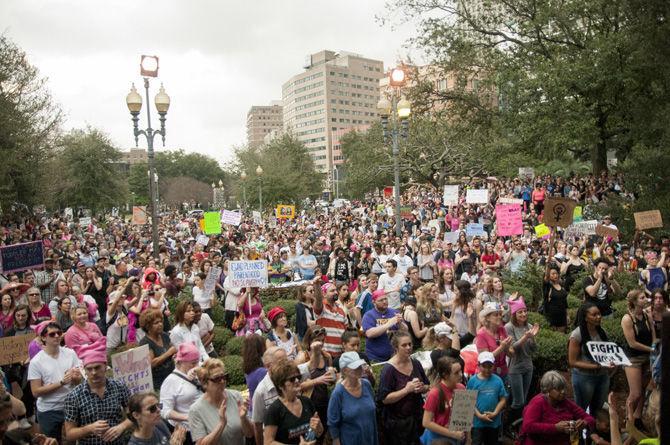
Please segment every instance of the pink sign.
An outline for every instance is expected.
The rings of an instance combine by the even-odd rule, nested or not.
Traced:
[[[497,223],[496,234],[499,236],[504,236],[519,235],[523,234],[523,227],[521,209],[520,205],[512,204],[500,204],[496,206],[496,219]]]

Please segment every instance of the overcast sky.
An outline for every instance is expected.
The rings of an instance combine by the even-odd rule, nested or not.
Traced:
[[[90,125],[106,131],[119,148],[126,150],[134,145],[130,117],[124,101],[132,82],[140,88],[139,62],[141,54],[157,54],[160,58],[160,78],[173,102],[167,116],[167,149],[182,148],[187,151],[208,154],[223,163],[232,157],[232,147],[246,142],[246,114],[251,105],[262,105],[281,98],[281,84],[300,71],[306,55],[325,49],[350,51],[384,61],[385,67],[408,55],[416,59],[420,54],[404,45],[416,31],[411,24],[396,26],[380,25],[374,17],[384,14],[384,0],[263,0],[234,1],[222,0],[0,0],[0,30],[25,51],[31,61],[48,80],[49,89],[66,114],[65,129]],[[160,84],[154,80],[151,86],[151,102]],[[144,108],[139,125],[146,127],[146,117]],[[140,147],[146,147],[146,142],[140,139]]]

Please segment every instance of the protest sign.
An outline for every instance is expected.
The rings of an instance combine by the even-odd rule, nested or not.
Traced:
[[[384,187],[383,192],[384,198],[391,198],[394,194],[394,187],[390,186],[386,186],[388,187]]]
[[[596,227],[598,224],[597,220],[589,220],[587,221],[576,222],[567,227],[564,233],[564,238],[583,238],[597,234],[596,233]]]
[[[147,224],[148,217],[147,216],[147,211],[146,206],[133,206],[132,210],[132,214],[131,225],[143,225]],[[82,219],[80,219],[80,223],[83,225]]]
[[[83,217],[79,218],[79,225],[82,227],[88,227],[92,222],[92,218],[90,217]]]
[[[412,211],[412,207],[410,206],[401,206],[400,209],[400,214],[402,219],[408,219],[406,220],[412,219],[413,216]]]
[[[593,359],[598,363],[604,366],[608,366],[612,364],[619,366],[630,366],[631,363],[624,351],[620,346],[613,342],[591,341],[587,341],[587,347]]]
[[[451,413],[448,429],[452,431],[464,431],[469,432],[473,426],[474,415],[478,392],[475,390],[455,390],[453,394]]]
[[[520,167],[518,170],[518,174],[520,178],[532,180],[534,177],[534,168],[530,167]]]
[[[35,338],[35,334],[31,333],[30,334],[13,336],[0,338],[0,366],[3,366],[16,363],[24,363],[29,358],[28,349],[29,343]]]
[[[14,272],[43,267],[44,251],[43,244],[40,240],[33,242],[16,244],[0,247],[0,271],[3,273]]]
[[[205,280],[204,286],[203,295],[209,297],[214,293],[216,283],[222,273],[222,269],[220,267],[212,266],[209,271],[207,276]]]
[[[496,233],[499,236],[504,236],[519,235],[523,234],[523,226],[521,210],[520,206],[515,204],[508,204],[500,205],[500,204],[496,206],[496,222],[497,220]]]
[[[440,234],[440,221],[437,219],[432,219],[434,220],[430,220],[427,225],[428,225],[429,228],[435,228],[436,230],[436,236]]]
[[[575,206],[573,213],[573,222],[579,222],[583,221],[583,207],[581,206]]]
[[[126,385],[132,394],[149,391],[153,391],[153,386],[151,364],[148,345],[144,345],[116,354],[112,355],[111,359],[114,378]]]
[[[230,286],[238,288],[247,287],[255,287],[264,288],[268,286],[268,278],[267,261],[263,260],[256,260],[254,261],[231,261],[229,264],[229,273],[228,277],[231,281]]]
[[[272,215],[269,219],[268,223],[268,227],[271,228],[276,228],[277,226],[277,218],[273,216]]]
[[[542,238],[546,237],[550,235],[550,231],[549,227],[544,224],[540,224],[534,227],[536,235],[538,238]]]
[[[470,223],[466,225],[466,236],[468,237],[481,236],[485,236],[486,231],[485,233],[484,229],[483,224],[474,223]]]
[[[459,201],[459,185],[444,185],[443,201],[444,205],[457,205]]]
[[[637,212],[634,213],[635,224],[637,229],[641,230],[645,230],[655,228],[659,228],[663,227],[663,224],[661,212],[658,210],[649,210],[651,211]]]
[[[293,205],[277,205],[276,210],[276,217],[279,219],[294,219],[295,217],[295,206]]]
[[[261,212],[257,211],[253,211],[252,214],[253,219],[254,223],[259,225],[262,224],[262,217]]]
[[[68,207],[64,209],[64,215],[66,219],[70,221],[73,220],[74,215],[73,210],[73,209]]]
[[[240,212],[231,211],[227,210],[222,210],[221,214],[221,218],[220,220],[222,224],[227,224],[235,226],[239,226],[241,222],[241,218],[242,216]]]
[[[468,189],[466,193],[466,203],[471,204],[487,204],[489,200],[488,197],[488,189]]]
[[[502,198],[498,198],[497,204],[511,204],[520,205],[524,204],[522,199],[514,198],[510,198],[500,197]]]
[[[206,235],[221,234],[221,220],[219,212],[205,212],[203,216],[204,218],[204,232]]]
[[[601,236],[604,238],[610,238],[615,241],[618,240],[619,234],[619,230],[615,229],[601,225],[602,224],[597,224],[595,229],[596,235]]]
[[[203,246],[207,246],[209,242],[209,237],[208,237],[205,235],[198,235],[196,239],[196,243]]]
[[[455,244],[459,241],[458,240],[460,233],[459,231],[454,231],[450,232],[446,232],[444,235],[444,241],[446,242],[450,242],[454,244]]]
[[[545,199],[544,204],[544,212],[543,223],[549,227],[559,227],[566,228],[573,223],[573,219],[574,209],[576,205],[576,201],[568,198],[550,197]]]

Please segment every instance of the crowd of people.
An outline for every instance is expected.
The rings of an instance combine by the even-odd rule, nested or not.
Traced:
[[[174,210],[160,217],[160,251],[152,253],[151,230],[108,215],[82,225],[59,214],[1,221],[1,246],[41,240],[45,252],[44,267],[0,275],[0,331],[4,337],[34,334],[27,360],[1,367],[0,431],[9,443],[32,438],[34,443],[133,444],[392,444],[497,444],[509,439],[528,444],[641,443],[658,437],[661,325],[668,311],[668,273],[670,240],[639,233],[629,242],[600,236],[569,237],[560,229],[541,239],[532,228],[542,222],[544,200],[551,196],[571,197],[586,207],[616,194],[632,199],[619,176],[485,180],[462,187],[458,206],[444,206],[441,192],[425,187],[410,187],[402,198],[412,209],[396,237],[391,199],[379,197],[337,208],[310,208],[277,224],[245,218],[239,226],[224,226],[222,234],[205,238],[198,220]],[[229,270],[230,261],[267,260],[269,283],[295,294],[295,318],[282,305],[264,311],[263,289],[234,287]],[[109,373],[109,354],[142,345],[148,345],[154,392],[133,393]],[[630,364],[623,367],[628,388],[623,395],[612,393],[610,380],[621,366],[596,360],[587,343],[609,341],[612,334],[603,328],[602,319],[619,318]],[[245,388],[229,388],[229,375],[214,345],[215,321],[241,338]],[[570,368],[534,375],[539,337],[543,328],[566,334],[565,362]],[[500,198],[521,199],[524,229],[519,236],[497,236],[494,207]],[[507,281],[525,272],[531,263],[544,268],[541,300],[506,290]],[[452,405],[460,390],[476,391],[474,414],[465,425],[452,422]],[[466,187],[488,188],[488,204],[468,204],[464,200]],[[474,236],[464,231],[468,223],[482,223],[486,233]],[[638,280],[639,285],[624,289],[618,279],[624,273]],[[578,295],[579,308],[573,318],[569,309],[569,295]],[[615,397],[625,398],[625,416],[620,420]],[[616,312],[613,301],[626,298],[626,313]],[[602,214],[599,224],[616,229],[611,217]],[[546,323],[531,323],[531,312],[540,312]],[[224,317],[213,317],[218,305]]]

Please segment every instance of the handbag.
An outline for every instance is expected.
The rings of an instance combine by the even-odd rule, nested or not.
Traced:
[[[231,327],[233,331],[237,331],[241,329],[245,326],[246,322],[246,318],[243,310],[239,312],[238,312],[233,321]]]

